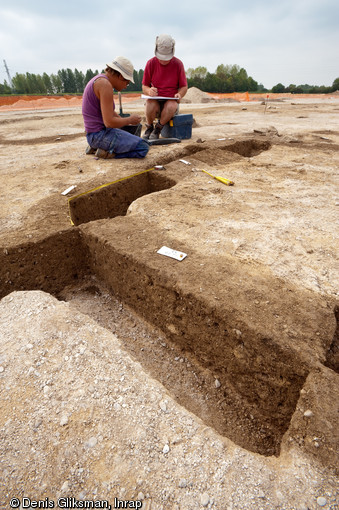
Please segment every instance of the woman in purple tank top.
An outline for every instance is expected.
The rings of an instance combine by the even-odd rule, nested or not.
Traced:
[[[105,73],[97,75],[88,82],[83,93],[82,110],[87,140],[89,145],[86,151],[87,155],[93,153],[102,158],[144,158],[149,151],[149,143],[137,136],[123,129],[127,126],[136,126],[136,130],[142,118],[138,115],[134,114],[127,117],[120,117],[115,111],[114,95],[113,89],[120,91],[127,87],[128,83],[133,80],[133,65],[127,58],[119,56],[106,66]]]

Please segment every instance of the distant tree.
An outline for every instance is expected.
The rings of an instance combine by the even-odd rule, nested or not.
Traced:
[[[75,88],[77,93],[82,93],[84,89],[84,79],[85,79],[84,75],[82,71],[78,71],[78,69],[75,69],[74,74],[75,84]]]
[[[35,74],[29,73],[27,71],[26,76],[26,77],[28,88],[28,92],[29,94],[33,94],[38,92],[38,87],[37,78]]]
[[[13,92],[11,88],[8,84],[6,80],[5,79],[3,84],[0,84],[0,94],[5,94],[3,95],[11,94]]]
[[[216,82],[215,75],[211,73],[208,72],[200,88],[201,88],[201,90],[212,92],[215,92],[216,86]],[[190,80],[188,80],[189,86],[193,86],[190,84]]]
[[[62,93],[63,84],[58,71],[58,73],[57,75],[53,74],[50,76],[52,84],[53,89],[53,93],[60,94],[58,93]]]
[[[302,87],[301,86],[297,86],[294,84],[290,84],[285,90],[285,92],[292,93],[303,93],[304,91]]]
[[[231,70],[231,66],[222,64],[219,64],[216,69],[215,74],[218,78],[223,80],[227,80],[228,77],[232,75]]]
[[[84,82],[84,87],[97,73],[98,75],[98,71],[93,72],[91,69],[88,69],[86,72]]]
[[[322,85],[318,87],[317,88],[317,92],[315,93],[324,93],[322,94],[330,93],[332,88],[330,87],[324,86],[326,85]]]
[[[44,81],[42,76],[40,75],[36,75],[36,88],[38,93],[43,94],[47,94],[47,88]]]
[[[230,65],[220,64],[216,69],[215,73],[209,73],[205,67],[199,67],[195,69],[189,68],[186,73],[188,80],[188,86],[191,87],[195,86],[202,90],[210,92],[231,93],[236,91],[240,92],[249,91],[256,91],[258,88],[258,83],[253,78],[248,76],[246,70],[237,65]]]
[[[62,69],[58,71],[58,74],[57,74],[60,80],[61,84],[61,92],[63,92],[64,94],[68,87],[67,80],[67,71],[64,69]]]
[[[133,77],[134,83],[132,83],[131,81],[126,90],[131,92],[134,91],[140,91],[142,90],[142,86],[143,70],[141,69],[138,71],[137,72],[134,68]]]
[[[16,94],[23,94],[28,93],[28,87],[25,74],[20,73],[16,73],[16,74],[12,79],[13,88]]]
[[[206,67],[200,66],[196,68],[191,68],[187,69],[186,73],[186,77],[190,79],[199,79],[204,80],[202,79],[206,78],[207,72],[208,72]]]
[[[45,83],[42,76],[31,73],[22,74],[18,73],[12,79],[14,91],[18,94],[46,94],[47,90]]]
[[[313,87],[311,85],[307,84],[301,84],[303,85],[298,85],[298,89],[299,87],[302,91],[302,93],[310,93],[310,92]]]
[[[244,92],[248,90],[248,77],[247,73],[245,69],[241,68],[234,76],[234,87],[236,91],[240,92]]]
[[[273,94],[274,93],[281,93],[285,92],[285,88],[283,84],[279,83],[277,85],[273,86],[271,90]]]
[[[338,90],[339,90],[339,77],[337,78],[333,81],[332,87],[332,91],[334,92]]]
[[[196,87],[200,89],[205,90],[205,81],[208,74],[207,69],[206,67],[200,66],[196,68],[191,68],[187,69],[186,74],[187,79],[189,88],[190,87]]]
[[[62,85],[62,92],[67,94],[68,93],[74,93],[77,91],[76,86],[76,82],[74,73],[71,69],[67,68],[68,69],[62,69],[58,71],[58,75],[61,81]]]
[[[51,78],[47,73],[43,73],[42,78],[46,91],[46,93],[51,94],[54,92]]]
[[[257,89],[258,92],[266,92],[269,90],[265,88],[263,84],[259,83],[261,84],[258,84]]]
[[[259,86],[257,81],[255,81],[251,76],[250,78],[249,76],[248,81],[247,91],[251,92],[255,92],[260,90],[260,84]],[[266,89],[265,90],[261,84],[262,89],[261,89],[263,92],[267,90]]]
[[[144,73],[144,69],[139,69],[138,74],[138,81],[140,84],[140,88],[137,90],[142,91],[142,82]]]
[[[77,88],[75,76],[74,72],[70,69],[68,68],[66,69],[67,79],[67,89],[64,90],[64,92],[69,93],[75,93],[77,92]]]

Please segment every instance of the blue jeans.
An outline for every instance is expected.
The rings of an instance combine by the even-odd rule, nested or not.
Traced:
[[[86,134],[88,144],[95,149],[99,148],[111,153],[115,153],[115,158],[142,158],[146,156],[149,150],[149,144],[144,140],[124,130],[115,128],[106,128],[98,132]]]

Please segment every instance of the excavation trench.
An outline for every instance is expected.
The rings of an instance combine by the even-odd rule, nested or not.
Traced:
[[[44,239],[1,251],[1,297],[15,290],[40,289],[67,300],[122,338],[126,349],[143,364],[153,377],[159,379],[176,399],[220,433],[246,449],[265,455],[278,455],[282,438],[288,427],[305,380],[312,367],[307,343],[321,323],[324,339],[331,328],[331,314],[315,300],[310,306],[310,295],[285,287],[264,269],[253,274],[251,267],[229,257],[223,259],[222,269],[216,274],[209,270],[209,261],[191,249],[189,257],[179,264],[171,259],[165,261],[155,250],[168,241],[161,231],[134,215],[123,216],[132,202],[143,195],[172,187],[177,181],[159,172],[147,172],[133,178],[121,181],[84,194],[69,202],[74,227]],[[283,328],[280,317],[286,318],[289,314],[294,316],[290,319],[295,333],[290,337]]]
[[[145,195],[167,189],[175,185],[176,181],[167,177],[159,172],[155,172],[151,170],[101,187],[72,198],[69,202],[70,217],[74,225],[78,225],[92,221],[105,218],[113,218],[117,216],[124,216],[132,202]]]
[[[282,438],[288,427],[305,380],[311,368],[302,355],[292,350],[290,344],[285,346],[272,329],[266,331],[250,308],[253,295],[245,302],[240,304],[240,289],[231,283],[222,291],[216,278],[204,271],[195,272],[195,284],[179,278],[173,264],[165,270],[163,261],[157,259],[150,264],[134,255],[152,236],[149,232],[140,235],[140,245],[127,250],[126,241],[133,228],[125,225],[127,218],[120,217],[115,219],[89,223],[49,238],[39,243],[30,243],[2,254],[2,296],[14,290],[43,290],[71,303],[77,309],[91,316],[104,327],[113,331],[123,342],[126,349],[156,378],[161,381],[176,400],[220,433],[246,449],[265,455],[278,455]],[[287,302],[284,309],[301,305],[299,296]],[[230,262],[228,273],[231,279],[240,270]],[[270,321],[277,310],[265,311]],[[250,287],[244,282],[244,294],[250,294]],[[204,294],[198,291],[197,285],[206,285]],[[216,303],[210,292],[218,294],[220,300]],[[271,280],[267,286],[275,285]]]

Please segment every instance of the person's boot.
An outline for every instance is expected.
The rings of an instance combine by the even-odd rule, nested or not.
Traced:
[[[146,124],[146,129],[142,137],[143,139],[148,140],[150,137],[151,133],[152,133],[154,128],[153,123],[151,124]]]
[[[102,149],[98,148],[95,153],[95,156],[99,158],[106,159],[111,159],[115,157],[115,153],[111,153]]]
[[[96,148],[92,148],[92,147],[88,145],[85,152],[87,156],[88,155],[95,154],[96,150],[97,150]]]
[[[164,126],[159,122],[158,122],[152,132],[149,137],[149,140],[155,140],[159,139],[160,134],[162,129]]]

